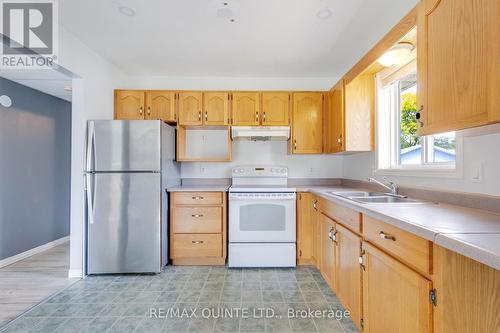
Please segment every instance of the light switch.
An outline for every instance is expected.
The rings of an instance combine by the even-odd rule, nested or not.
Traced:
[[[472,165],[471,174],[471,181],[476,182],[481,182],[482,180],[482,163],[477,162]]]

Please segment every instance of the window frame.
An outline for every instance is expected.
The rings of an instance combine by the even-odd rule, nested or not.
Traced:
[[[402,77],[408,72],[408,68],[416,67],[416,58],[415,58],[404,64],[385,69],[377,73],[375,83],[376,94],[375,95],[376,101],[375,124],[377,131],[375,142],[376,146],[373,173],[377,175],[391,175],[433,177],[456,178],[461,178],[463,174],[463,138],[460,132],[455,132],[455,162],[429,162],[429,149],[433,152],[434,139],[432,141],[433,136],[425,136],[420,138],[422,150],[420,164],[411,164],[401,165],[400,145],[401,125],[401,97],[400,82],[397,82],[397,98],[390,98],[392,106],[391,110],[381,113],[382,102],[381,99],[387,98],[384,91],[389,85]],[[389,129],[382,140],[381,129],[381,121],[385,121],[384,127]],[[387,149],[382,153],[380,148],[382,144],[389,144],[389,153]],[[392,92],[389,93],[394,93],[394,86],[392,85]],[[380,154],[384,154],[383,158]]]

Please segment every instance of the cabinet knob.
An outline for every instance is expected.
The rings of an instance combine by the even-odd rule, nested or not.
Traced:
[[[202,117],[202,113],[200,110],[198,114],[198,118],[200,121]]]
[[[266,120],[266,114],[264,111],[263,116],[263,122],[267,121]]]
[[[202,244],[205,242],[201,240],[193,240],[192,243],[195,244]]]
[[[193,214],[190,216],[198,218],[200,217],[203,217],[205,215],[201,214]]]
[[[297,147],[297,140],[294,140],[294,148],[296,151]]]
[[[208,111],[205,111],[205,121],[208,121]]]
[[[151,113],[151,109],[148,105],[147,112],[147,114],[150,115]]]
[[[423,111],[424,107],[425,106],[421,105],[419,110],[417,111],[415,116],[417,121],[421,128],[422,127],[424,126],[424,123],[420,120],[421,118],[421,112]]]
[[[339,145],[342,145],[342,134],[340,134],[337,141]]]
[[[200,196],[193,196],[192,199],[195,200],[201,200],[205,198],[201,196]]]
[[[139,109],[139,113],[142,117],[143,113],[143,109],[142,105]]]
[[[255,117],[257,123],[259,120],[259,114],[257,111],[255,115],[256,119]]]

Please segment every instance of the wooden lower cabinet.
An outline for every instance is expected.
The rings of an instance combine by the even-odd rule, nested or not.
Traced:
[[[429,299],[429,294],[432,288],[432,282],[385,253],[366,242],[363,242],[363,310],[364,332],[383,333],[396,333],[400,332],[411,333],[418,333],[431,332],[432,322],[432,305]]]
[[[434,310],[434,333],[449,333],[456,332],[465,333],[488,332],[500,333],[500,271],[454,252],[433,244],[434,258],[434,275],[433,280],[437,298]]]
[[[303,193],[298,193],[297,198],[297,238],[297,265],[309,265],[314,264],[313,255],[313,228],[312,224],[313,216],[313,194],[305,192]]]
[[[361,266],[359,262],[359,258],[361,254],[361,237],[339,224],[336,224],[335,268],[336,278],[336,292],[337,296],[345,308],[350,311],[350,316],[357,328],[361,330],[362,306],[362,293],[361,289],[362,281],[362,277]]]
[[[320,270],[321,274],[331,289],[335,291],[336,290],[335,281],[335,244],[336,240],[335,227],[335,222],[324,214],[320,214],[321,240],[321,257]]]
[[[225,193],[219,192],[173,192],[171,196],[170,219],[170,254],[173,265],[225,265],[227,244],[226,243],[226,232],[227,228],[226,223],[226,197]]]
[[[319,202],[319,198],[313,195],[312,202],[312,216],[311,220],[312,228],[312,253],[313,261],[317,269],[321,268],[320,267],[321,259],[321,234]]]

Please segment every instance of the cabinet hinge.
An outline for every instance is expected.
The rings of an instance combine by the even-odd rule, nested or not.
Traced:
[[[362,269],[365,270],[364,257],[365,252],[362,248],[361,251],[361,255],[359,257],[359,263]]]
[[[364,319],[360,319],[360,325],[363,329],[364,327]]]
[[[429,291],[429,299],[431,304],[435,306],[437,305],[437,293],[436,289],[433,289]]]

